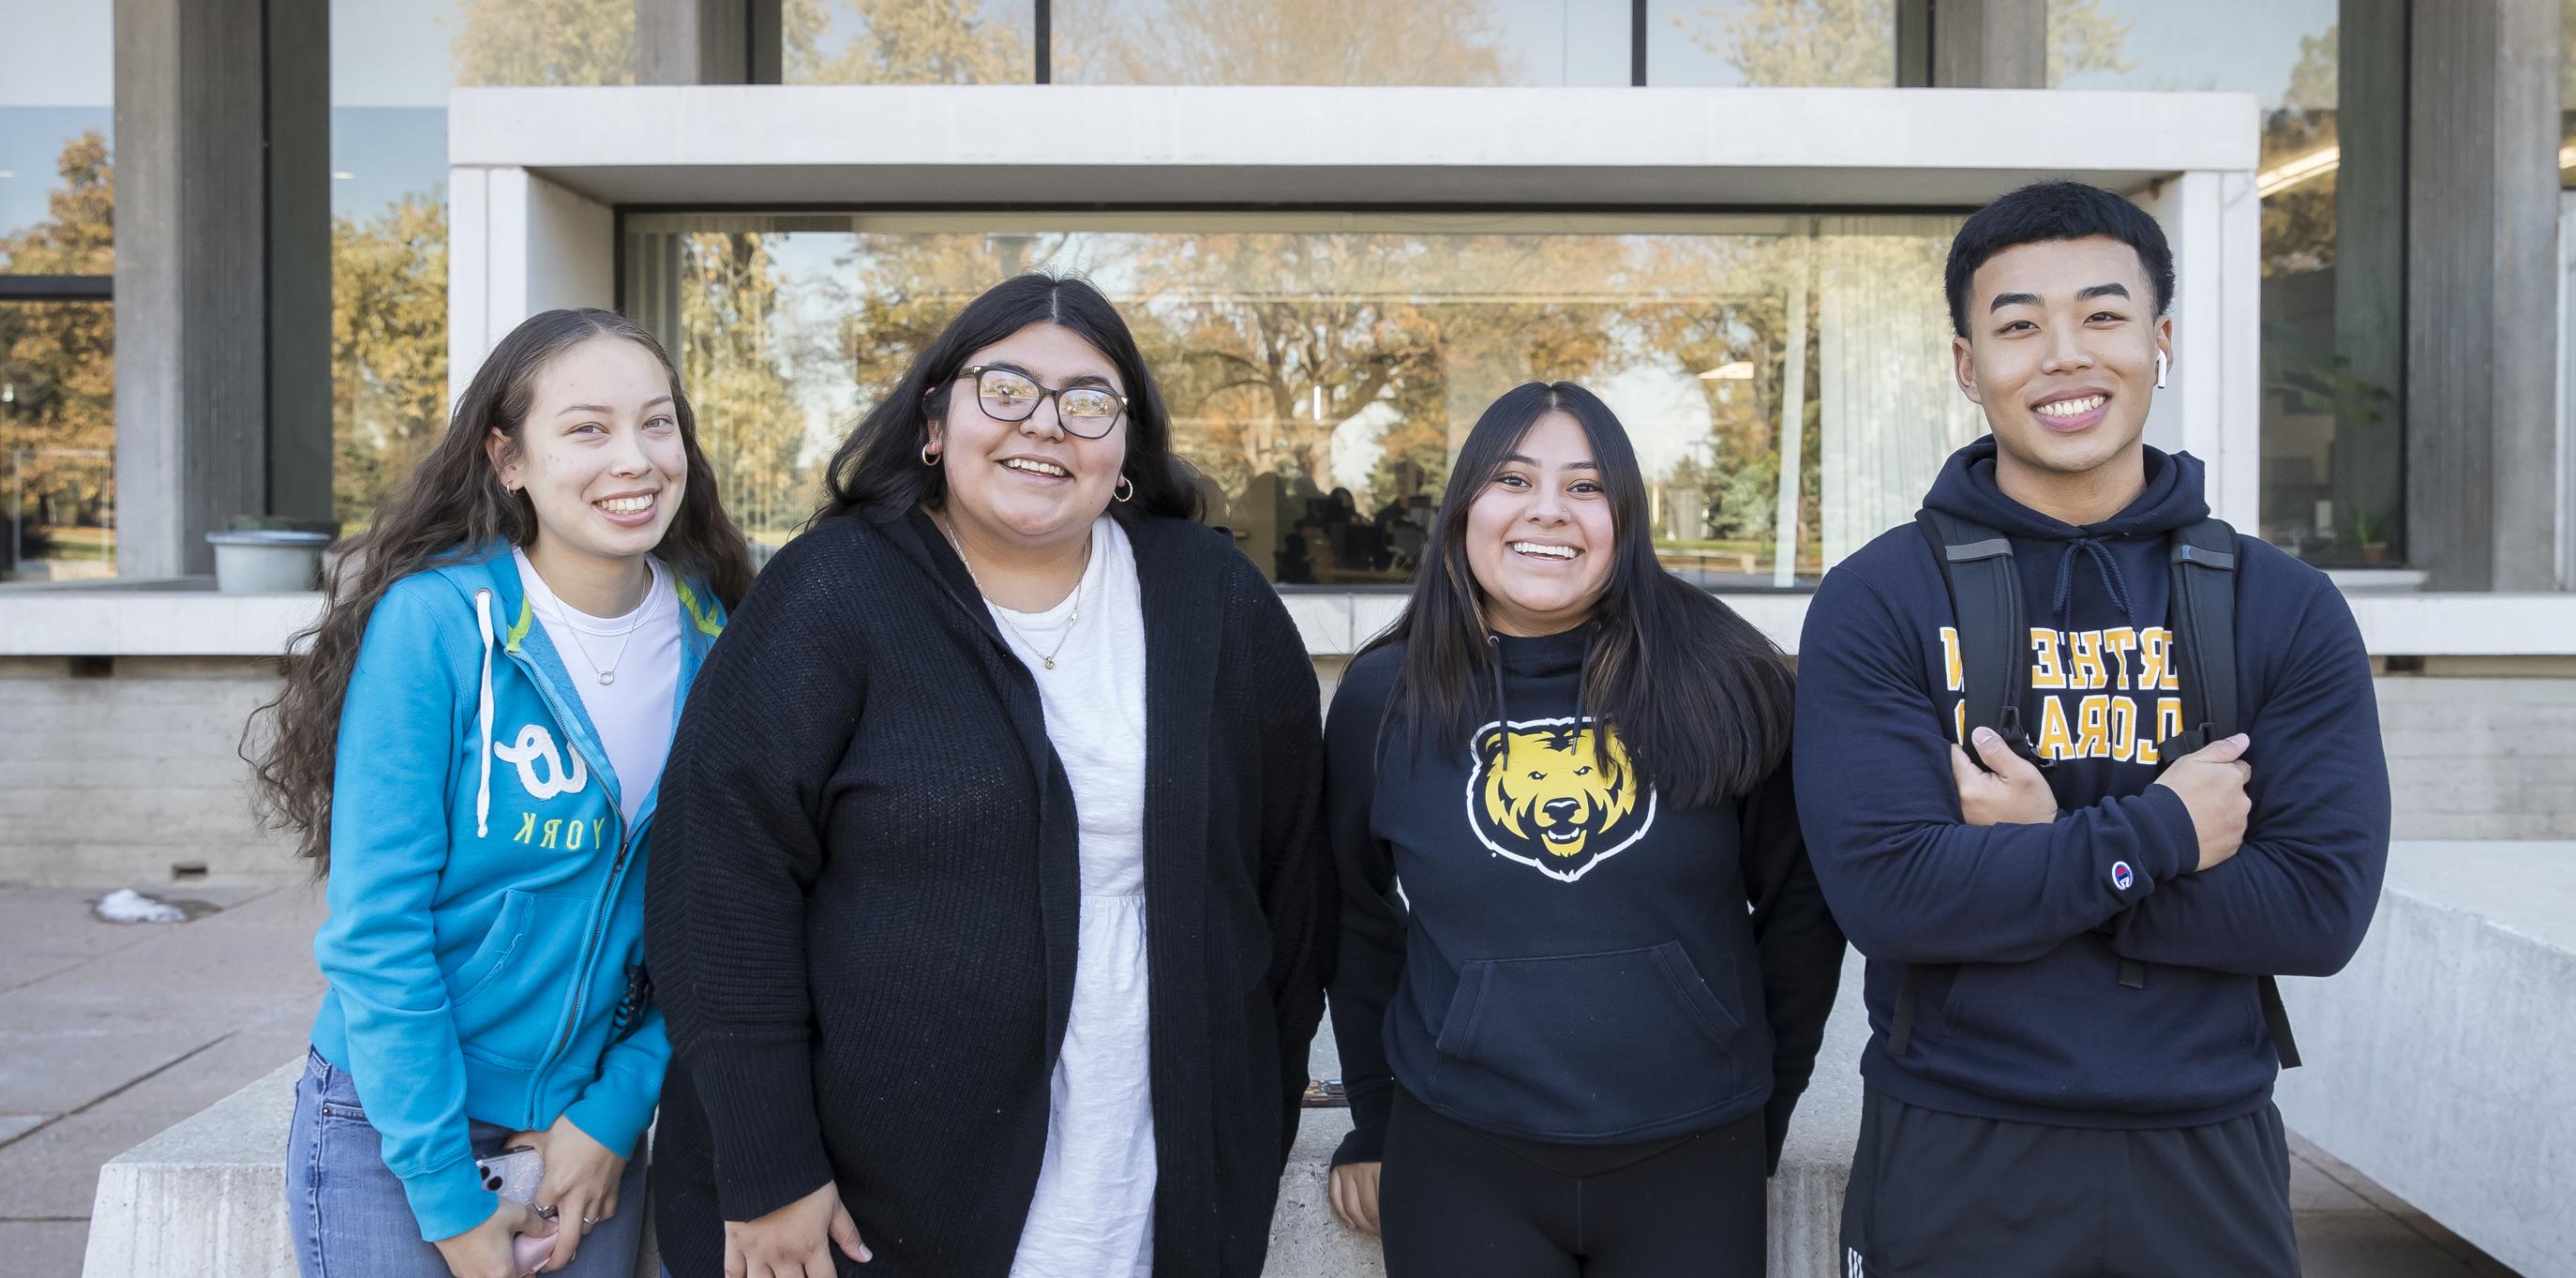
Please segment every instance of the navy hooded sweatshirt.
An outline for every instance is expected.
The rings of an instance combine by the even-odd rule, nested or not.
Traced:
[[[2011,539],[2031,635],[2029,724],[2061,812],[2052,824],[1965,826],[1948,758],[1959,685],[1952,604],[1927,541],[1911,523],[1883,535],[1831,571],[1811,603],[1802,640],[1795,740],[1799,805],[1817,876],[1850,940],[1869,958],[1866,993],[1872,1035],[1861,1066],[1868,1083],[1909,1105],[1981,1117],[2082,1127],[2145,1128],[2224,1122],[2267,1104],[2278,1065],[2259,1004],[2258,974],[2331,975],[2354,954],[2378,899],[2389,833],[2389,793],[2369,662],[2347,604],[2324,574],[2249,536],[2237,537],[2236,632],[2240,724],[2249,737],[2251,815],[2239,853],[2197,873],[2198,841],[2184,802],[2157,778],[2156,741],[2180,728],[2166,533],[2207,516],[2200,461],[2147,448],[2145,489],[2115,517],[2080,529],[2024,507],[1998,490],[1990,437],[1951,457],[1925,504],[1997,529]],[[1887,1031],[1904,966],[1921,969],[1913,1032],[1904,1053],[1891,1053]],[[2145,964],[2142,989],[2119,982],[2123,959]]]
[[[1598,733],[1579,692],[1590,627],[1541,638],[1498,637],[1497,705],[1464,740],[1424,738],[1418,751],[1385,710],[1405,653],[1401,643],[1366,653],[1348,667],[1327,722],[1326,820],[1343,892],[1343,943],[1328,997],[1355,1125],[1333,1161],[1378,1161],[1396,1082],[1438,1114],[1495,1136],[1559,1145],[1628,1145],[1690,1135],[1763,1110],[1774,1163],[1791,1109],[1807,1082],[1836,990],[1844,945],[1805,859],[1786,762],[1756,794],[1705,808],[1675,808],[1631,765],[1614,729]]]

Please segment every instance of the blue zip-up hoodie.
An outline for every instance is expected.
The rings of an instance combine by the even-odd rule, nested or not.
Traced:
[[[2240,852],[2198,873],[2198,840],[2185,804],[2157,778],[2155,743],[2181,726],[2170,626],[2167,532],[2206,517],[2200,461],[2147,448],[2145,489],[2114,518],[2078,529],[2016,503],[1997,489],[1991,438],[1952,456],[1925,504],[1995,528],[2011,539],[2031,634],[2029,722],[2062,813],[2052,824],[1965,826],[1949,761],[1949,730],[1960,696],[1952,603],[1926,539],[1911,523],[1884,534],[1829,573],[1809,608],[1800,655],[1795,771],[1802,821],[1817,876],[1848,937],[1870,959],[1866,989],[1872,1036],[1861,1066],[1868,1083],[1910,1105],[1983,1117],[2074,1126],[2140,1128],[2223,1122],[2267,1103],[2278,1066],[2259,1005],[2258,974],[2328,975],[2355,952],[2378,897],[2389,832],[2389,792],[2369,663],[2348,606],[2324,574],[2249,536],[2237,537],[2236,642],[2240,720],[2249,737],[2251,815]],[[1901,1055],[1887,1046],[1893,1003],[1905,965],[1922,969],[1912,1040]],[[2146,964],[2142,989],[2120,984],[2123,959]]]
[[[373,608],[342,708],[336,757],[327,895],[330,912],[313,945],[328,986],[311,1038],[318,1053],[349,1073],[426,1240],[449,1238],[481,1224],[497,1207],[473,1164],[468,1118],[523,1130],[543,1129],[562,1115],[611,1151],[629,1155],[656,1108],[669,1048],[641,978],[644,860],[655,796],[648,794],[631,825],[623,819],[618,778],[544,627],[535,624],[513,557],[503,545],[398,580]],[[679,701],[724,621],[708,591],[671,576],[683,612]]]

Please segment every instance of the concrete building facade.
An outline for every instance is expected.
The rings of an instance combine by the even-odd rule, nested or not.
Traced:
[[[1083,271],[1131,311],[1222,521],[1281,588],[1325,679],[1394,612],[1414,523],[1479,407],[1518,380],[1564,376],[1599,386],[1641,440],[1661,554],[1793,646],[1807,591],[1852,546],[1907,515],[1941,455],[1982,430],[1948,384],[1939,256],[1964,213],[2025,180],[2070,175],[2131,194],[2177,246],[2176,366],[2149,437],[2207,460],[2217,511],[2337,575],[2374,655],[2402,839],[2576,841],[2576,129],[2576,65],[2559,0],[1879,0],[1436,0],[1393,6],[1186,0],[441,0],[0,0],[0,309],[0,711],[0,882],[99,883],[299,876],[247,808],[237,745],[316,596],[215,594],[206,534],[242,520],[362,527],[493,341],[537,309],[582,304],[623,309],[665,340],[698,403],[727,503],[765,545],[793,536],[832,438],[964,297],[1018,268]],[[2297,988],[2317,1069],[2283,1091],[2294,1124],[2529,1274],[2576,1272],[2530,1204],[2478,1181],[2476,1150],[2533,1139],[2525,1111],[2446,1111],[2434,1128],[2394,1025],[2444,989],[2417,961],[2457,936],[2489,1013],[2566,1024],[2563,932],[2497,943],[2477,926],[2498,899],[2569,893],[2576,863],[2535,854],[2477,860],[2482,896],[2449,903],[2434,850],[2412,861],[2392,954],[2365,952],[2365,979]]]

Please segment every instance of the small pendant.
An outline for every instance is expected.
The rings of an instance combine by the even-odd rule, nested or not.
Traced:
[[[1052,670],[1055,666],[1055,661],[1051,656],[1042,658],[1045,669]]]
[[[613,684],[615,676],[613,671],[604,671],[598,673],[598,682],[603,685]]]

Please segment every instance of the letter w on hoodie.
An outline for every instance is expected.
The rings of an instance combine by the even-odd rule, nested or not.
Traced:
[[[2237,657],[2241,716],[2252,739],[2249,834],[2238,856],[2203,873],[2190,814],[2174,791],[2157,786],[2156,742],[2180,726],[2179,679],[2172,652],[2167,533],[2207,516],[2198,460],[2147,449],[2145,489],[2116,517],[2079,529],[2011,501],[1996,486],[1991,438],[1951,457],[1926,504],[1999,530],[2012,541],[2028,618],[2033,695],[2024,709],[2061,811],[2051,824],[1964,825],[1948,756],[1959,722],[1958,628],[1938,563],[1913,525],[1883,534],[1828,575],[1808,612],[1800,656],[1795,773],[1801,817],[1819,882],[1850,939],[1870,960],[1866,990],[1873,1035],[1862,1068],[1870,1083],[1915,1106],[1993,1118],[2098,1127],[2174,1126],[2222,1121],[2266,1104],[2278,1068],[2259,1007],[2256,974],[2332,974],[2356,950],[2378,895],[2388,839],[2389,793],[2368,661],[2347,605],[2324,575],[2251,537],[2238,537]],[[1900,1057],[1886,1046],[1896,991],[1906,965],[1923,968],[1912,1041]],[[2119,983],[2123,959],[2149,964],[2143,989]]]

